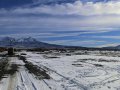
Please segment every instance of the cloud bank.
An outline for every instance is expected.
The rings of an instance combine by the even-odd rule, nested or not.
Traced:
[[[84,34],[87,34],[88,36],[94,33],[94,35],[100,33],[104,33],[119,30],[120,26],[120,1],[118,0],[113,0],[115,1],[103,2],[99,2],[93,3],[95,2],[89,2],[83,3],[80,1],[76,1],[73,3],[67,3],[48,5],[39,5],[36,7],[21,7],[7,10],[5,9],[0,9],[0,29],[4,31],[11,31],[11,30],[19,32],[22,31],[20,32],[28,31],[29,33],[32,32],[28,35],[34,35],[35,37],[35,34],[31,34],[34,32],[36,32],[37,37],[38,35],[37,31],[41,32],[45,32],[50,33],[53,31],[57,32],[58,31],[64,32],[67,31],[84,31],[82,34],[78,33],[72,33],[74,34],[69,33],[65,35],[64,33],[62,34],[49,35],[49,36],[45,34],[44,38],[59,38],[59,40],[58,40],[59,42],[61,37],[63,41],[64,36],[65,37],[69,37],[71,40],[71,38],[76,36],[76,37],[80,36]],[[91,41],[96,41],[97,36],[94,40]],[[76,42],[76,45],[81,44]],[[103,42],[98,42],[101,43],[105,43]],[[88,32],[90,33],[85,33],[86,32]],[[109,34],[108,36],[105,37],[109,37]],[[54,42],[58,43],[57,41]],[[40,37],[43,38],[43,36]],[[87,42],[82,42],[85,43]]]
[[[58,4],[52,5],[42,5],[35,7],[17,8],[13,10],[10,10],[11,13],[22,14],[42,14],[40,13],[55,15],[82,15],[86,16],[95,15],[109,15],[107,14],[115,15],[113,14],[119,15],[120,13],[120,1],[116,0],[118,1],[110,1],[105,3],[103,2],[93,3],[95,2],[88,2],[84,4],[80,1],[76,1],[73,3]],[[1,9],[2,13],[7,13],[7,11],[3,9],[2,10]]]

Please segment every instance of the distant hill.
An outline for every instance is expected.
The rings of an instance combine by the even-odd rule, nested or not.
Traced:
[[[120,45],[116,45],[118,46],[115,46],[103,47],[103,49],[111,49],[120,50]]]

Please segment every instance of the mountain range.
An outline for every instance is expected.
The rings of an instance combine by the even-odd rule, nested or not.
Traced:
[[[46,43],[42,42],[39,41],[34,38],[30,37],[24,38],[20,38],[18,39],[10,37],[3,37],[5,38],[1,38],[0,41],[0,47],[9,47],[22,48],[64,48],[64,46],[51,44]]]
[[[18,38],[18,39],[11,37],[3,37],[5,38],[1,38],[0,41],[0,47],[7,47],[22,48],[26,48],[24,49],[31,48],[40,48],[55,49],[63,49],[67,48],[76,49],[89,49],[93,50],[96,49],[95,50],[99,49],[103,49],[104,51],[104,49],[108,50],[112,49],[111,50],[115,49],[116,50],[120,50],[120,45],[116,46],[105,47],[97,48],[93,47],[95,48],[89,48],[80,46],[68,46],[62,45],[50,44],[36,40],[36,39],[31,37],[23,38]]]

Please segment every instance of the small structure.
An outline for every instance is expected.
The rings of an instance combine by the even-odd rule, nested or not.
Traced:
[[[14,48],[8,48],[8,55],[14,55]]]

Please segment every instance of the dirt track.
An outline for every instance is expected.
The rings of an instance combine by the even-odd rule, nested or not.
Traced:
[[[10,57],[8,58],[9,60],[9,65],[15,64],[19,66],[18,71],[12,75],[8,75],[7,78],[5,78],[1,81],[3,85],[0,89],[1,90],[40,90],[37,85],[38,85],[42,86],[39,84],[44,84],[43,87],[40,88],[46,88],[41,90],[50,90],[52,89],[48,87],[44,81],[44,80],[39,81],[39,80],[36,79],[34,75],[30,74],[27,69],[26,69],[24,65],[25,63],[17,58],[18,57]],[[34,81],[37,80],[37,82]],[[44,87],[45,86],[47,87]]]

